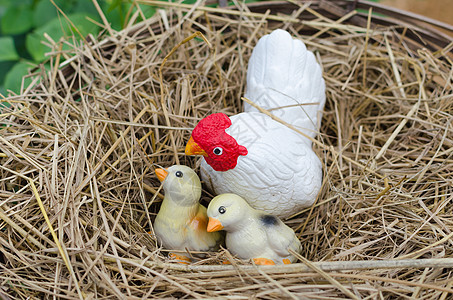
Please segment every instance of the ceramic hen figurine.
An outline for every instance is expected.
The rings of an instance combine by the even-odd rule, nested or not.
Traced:
[[[222,113],[212,114],[201,120],[194,129],[185,151],[187,155],[204,155],[201,170],[202,179],[215,194],[234,193],[245,198],[251,206],[281,217],[287,217],[314,203],[321,186],[322,176],[322,164],[312,149],[312,141],[247,104],[244,104],[244,112],[230,117]],[[308,51],[302,41],[293,39],[286,31],[276,30],[270,34],[262,37],[254,49],[248,65],[246,97],[253,102],[311,137],[315,137],[319,129],[320,120],[325,101],[325,85],[320,68],[312,52]]]
[[[167,169],[156,169],[155,171],[158,178],[163,184],[165,196],[158,214],[153,224],[155,234],[159,242],[167,249],[171,250],[170,257],[177,259],[180,262],[190,262],[190,259],[186,253],[185,249],[196,251],[206,251],[217,250],[223,240],[223,236],[219,232],[207,233],[207,225],[208,221],[206,209],[199,201],[201,194],[201,185],[200,180],[196,173],[189,167],[179,165],[175,165]]]
[[[289,252],[288,248],[297,253],[301,253],[301,244],[292,229],[287,226],[278,218],[272,215],[256,210],[249,206],[243,198],[234,194],[222,194],[214,198],[209,204],[207,213],[209,218],[207,230],[213,232],[220,230],[226,230],[226,245],[231,253],[242,259],[254,259],[256,264],[272,265],[275,264],[288,264],[298,260]]]

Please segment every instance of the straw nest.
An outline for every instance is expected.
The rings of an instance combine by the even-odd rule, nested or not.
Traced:
[[[349,3],[338,1],[335,5],[315,1],[298,4],[268,2],[226,9],[155,2],[168,7],[151,19],[115,33],[107,25],[101,38],[88,37],[81,42],[64,41],[72,49],[61,51],[62,42],[49,40],[51,69],[38,68],[33,71],[31,85],[3,100],[0,139],[1,299],[86,298],[90,299],[175,297],[292,298],[329,299],[350,298],[384,299],[401,298],[445,299],[452,292],[453,215],[453,149],[452,42],[444,35],[428,28],[425,21],[401,14],[397,19],[384,18],[386,10],[374,5],[372,18],[365,3],[357,2],[364,10],[343,14]],[[183,156],[184,145],[198,120],[213,112],[237,113],[241,112],[248,58],[258,38],[276,28],[283,28],[302,39],[315,54],[322,66],[327,87],[327,101],[320,134],[314,147],[323,162],[324,182],[316,204],[285,221],[299,236],[303,246],[300,262],[289,266],[258,267],[237,261],[225,250],[213,253],[189,266],[177,264],[169,260],[152,235],[152,223],[162,199],[160,184],[153,172],[155,166],[169,166],[179,162],[197,168],[199,159]],[[200,36],[184,40],[197,31],[202,31],[206,41]],[[206,204],[211,196],[205,192],[201,200]],[[233,265],[220,265],[227,258]]]

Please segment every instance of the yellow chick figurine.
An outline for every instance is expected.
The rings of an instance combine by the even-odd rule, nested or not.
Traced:
[[[155,233],[159,243],[165,248],[171,250],[170,256],[182,263],[187,263],[191,261],[185,249],[196,251],[206,251],[217,250],[223,239],[223,235],[219,232],[207,233],[207,227],[208,219],[205,207],[198,202],[201,196],[201,184],[198,176],[190,167],[179,165],[175,165],[165,169],[156,169],[155,172],[158,178],[163,184],[163,188],[165,192],[165,196],[159,211],[153,225]]]
[[[285,264],[290,264],[298,259],[287,250],[290,249],[297,253],[301,253],[301,244],[294,231],[282,222],[279,218],[261,211],[253,209],[242,197],[234,194],[222,194],[213,198],[208,207],[207,214],[209,218],[209,222],[207,228],[208,232],[214,232],[220,230],[226,230],[226,246],[232,253],[241,259],[253,259],[256,264],[264,265]]]

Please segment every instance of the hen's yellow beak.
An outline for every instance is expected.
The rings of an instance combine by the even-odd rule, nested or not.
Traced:
[[[206,152],[193,140],[192,136],[191,136],[186,146],[185,150],[185,154],[188,155],[199,155],[208,156]]]
[[[219,220],[215,218],[209,217],[209,222],[207,226],[207,232],[213,232],[221,230],[224,228],[220,221]]]
[[[168,175],[168,171],[164,169],[160,168],[156,168],[158,169],[155,169],[155,171],[157,178],[161,181],[159,182],[163,182],[167,176]]]

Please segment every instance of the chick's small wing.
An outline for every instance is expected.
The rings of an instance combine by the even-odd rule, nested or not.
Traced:
[[[211,233],[207,232],[207,228],[208,220],[206,207],[200,204],[199,207],[198,212],[195,216],[187,225],[188,238],[190,242],[193,249],[198,249],[202,251],[207,251],[214,250],[218,249],[223,240],[223,234],[219,232],[213,232]]]
[[[290,254],[288,248],[299,254],[301,250],[301,246],[300,242],[292,229],[287,226],[279,219],[277,224],[273,226],[269,226],[266,231],[267,236],[269,245],[273,251],[275,251],[279,256],[285,257]]]

